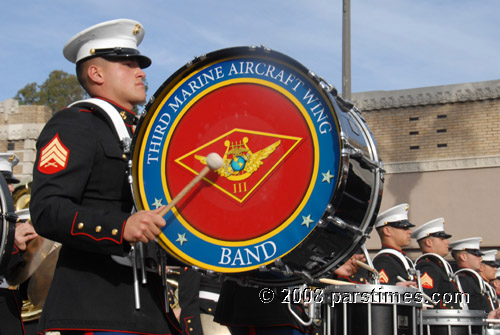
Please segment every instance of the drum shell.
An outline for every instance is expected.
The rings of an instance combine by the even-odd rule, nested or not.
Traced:
[[[339,335],[362,334],[382,335],[399,334],[418,335],[418,314],[421,304],[421,297],[416,289],[387,285],[380,286],[372,285],[355,285],[337,286],[326,287],[325,292],[326,303],[323,307],[323,327],[327,328],[325,334]]]
[[[478,310],[451,310],[438,309],[434,310],[423,310],[422,313],[423,335],[479,335],[484,334],[486,324],[485,319],[488,313]]]
[[[160,87],[146,107],[146,113],[142,116],[133,142],[132,179],[132,188],[138,209],[149,209],[149,203],[140,201],[142,189],[139,185],[141,177],[137,172],[137,163],[141,156],[139,149],[149,125],[154,121],[153,115],[160,109],[166,96],[179,87],[183,80],[192,74],[201,71],[215,62],[237,59],[250,55],[259,59],[284,62],[307,78],[316,88],[329,107],[329,117],[333,118],[338,129],[340,162],[332,196],[328,198],[320,217],[315,217],[317,221],[312,232],[299,244],[271,262],[266,263],[251,271],[211,267],[176,252],[175,248],[162,245],[167,251],[180,260],[203,270],[221,272],[241,280],[247,280],[260,285],[289,285],[302,282],[305,278],[298,274],[302,273],[307,277],[318,277],[341,264],[359,248],[371,231],[381,202],[383,180],[381,165],[377,153],[375,141],[359,111],[344,102],[340,105],[341,100],[336,94],[335,89],[328,85],[298,62],[282,54],[264,48],[244,47],[237,47],[217,51],[194,59],[176,72]],[[332,167],[337,173],[337,166]],[[199,83],[194,78],[193,83]],[[169,242],[175,243],[168,237]]]

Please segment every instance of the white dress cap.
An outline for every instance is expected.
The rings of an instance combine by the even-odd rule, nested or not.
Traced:
[[[496,262],[496,258],[497,250],[490,250],[486,251],[483,251],[483,257],[482,261],[485,262]]]
[[[0,153],[0,171],[3,175],[5,179],[8,183],[19,183],[20,181],[16,178],[13,175],[13,167],[17,165],[19,163],[19,159],[17,155],[12,153]]]
[[[143,26],[137,21],[126,19],[118,19],[100,23],[84,30],[72,37],[66,44],[63,49],[63,53],[66,59],[73,63],[77,63],[82,60],[93,57],[122,58],[137,58],[142,69],[151,65],[151,60],[147,57],[141,54],[137,48],[144,38],[145,31]]]
[[[478,250],[479,252],[480,247],[480,243],[483,239],[480,237],[477,237],[473,238],[469,238],[460,240],[453,242],[450,243],[449,246],[451,250],[460,251],[468,249],[471,250]]]
[[[434,236],[448,238],[452,236],[445,233],[444,228],[444,218],[438,218],[433,220],[432,220],[415,229],[411,236],[413,238],[417,240],[417,241],[421,239],[425,238],[429,236]]]
[[[408,213],[409,205],[405,203],[398,205],[387,210],[383,212],[378,215],[375,224],[375,228],[384,227],[382,226],[389,225],[401,228],[412,227],[415,226],[408,221]]]

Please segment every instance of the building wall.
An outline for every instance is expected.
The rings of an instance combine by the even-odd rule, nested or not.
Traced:
[[[36,155],[36,149],[35,147],[36,141],[43,127],[50,117],[52,113],[50,108],[43,106],[19,106],[17,100],[12,99],[8,99],[0,103],[0,152],[16,153],[21,161],[13,170],[15,176],[23,182],[30,180]]]
[[[453,235],[452,240],[478,236],[483,238],[482,247],[500,249],[499,218],[496,210],[500,199],[500,152],[500,80],[484,82],[421,88],[409,90],[368,92],[352,94],[357,107],[361,109],[378,145],[378,151],[386,171],[381,212],[402,202],[410,203],[409,219],[418,226],[435,218],[442,217],[446,220],[445,230]],[[372,251],[381,247],[378,236],[374,230],[366,245]],[[413,241],[408,250],[411,254],[417,252],[418,245]]]

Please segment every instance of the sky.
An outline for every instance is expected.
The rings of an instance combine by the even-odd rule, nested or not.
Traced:
[[[100,22],[120,18],[137,19],[146,28],[146,35],[139,49],[154,61],[146,70],[149,98],[173,73],[195,57],[228,47],[262,45],[293,58],[337,88],[340,93],[342,89],[342,0],[145,0],[141,1],[121,0],[82,0],[78,1],[58,0],[26,0],[21,2],[3,1],[0,10],[0,61],[3,78],[0,82],[0,101],[14,97],[19,89],[30,83],[42,84],[53,70],[61,70],[74,75],[74,65],[63,57],[62,50],[65,42],[81,30]],[[500,0],[351,0],[351,89],[352,93],[381,90],[394,90],[500,79]]]

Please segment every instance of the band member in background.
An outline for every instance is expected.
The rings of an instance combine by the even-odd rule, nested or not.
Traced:
[[[71,332],[71,334],[123,334],[172,334],[164,304],[158,267],[145,265],[156,272],[146,271],[147,284],[138,283],[139,307],[136,299],[132,268],[118,263],[113,256],[127,256],[134,243],[153,241],[160,233],[165,221],[159,213],[164,206],[152,211],[140,211],[132,214],[133,200],[127,177],[129,154],[126,143],[117,134],[132,136],[135,117],[132,108],[145,101],[144,70],[152,61],[137,50],[144,36],[144,28],[138,21],[119,19],[98,24],[82,31],[69,40],[63,50],[64,57],[76,64],[77,78],[89,95],[99,101],[66,108],[56,113],[43,129],[37,142],[37,155],[34,167],[30,208],[31,218],[40,235],[62,244],[52,283],[46,299],[38,330],[43,333],[49,331]]]
[[[497,296],[497,300],[499,300],[500,302],[500,269],[498,269],[495,274],[495,280],[494,278],[491,282],[490,280],[490,285],[494,288]]]
[[[20,334],[24,334],[24,326],[22,322],[21,315],[22,299],[18,287],[9,285],[8,280],[3,279],[0,283],[0,334],[10,334],[15,335]],[[13,249],[11,254],[11,258],[7,266],[6,278],[18,268],[23,265],[23,251],[26,250],[26,244],[31,240],[38,237],[32,225],[25,222],[20,221],[16,223]],[[19,163],[19,159],[16,154],[8,153],[0,153],[0,170],[7,183],[10,193],[14,192],[14,185],[20,182],[13,174],[13,167]]]
[[[477,237],[475,238],[469,238],[460,240],[450,243],[450,247],[452,251],[452,255],[456,262],[459,269],[456,273],[461,287],[469,296],[468,308],[471,310],[483,310],[489,313],[488,318],[500,318],[500,312],[492,307],[482,278],[478,273],[481,265],[482,255],[480,248],[481,237]]]
[[[409,286],[411,285],[416,286],[412,272],[414,268],[412,261],[406,255],[402,249],[410,244],[412,232],[410,228],[415,227],[408,219],[408,204],[404,203],[387,210],[378,215],[375,223],[375,227],[380,238],[382,246],[382,250],[376,254],[372,261],[375,268],[379,273],[380,284],[400,285]],[[398,277],[405,279],[405,282],[400,282]]]
[[[493,303],[495,309],[499,307],[499,303],[495,289],[491,286],[490,282],[496,279],[496,273],[499,267],[499,262],[496,261],[497,250],[490,250],[486,251],[483,251],[483,255],[481,264],[478,272],[485,282],[486,287],[488,290],[489,298]]]
[[[420,277],[422,288],[426,294],[439,300],[439,305],[435,305],[434,308],[449,309],[460,309],[461,307],[457,299],[442,299],[447,294],[451,294],[456,298],[459,292],[453,280],[453,271],[451,265],[443,258],[448,255],[449,245],[449,238],[453,237],[444,231],[444,218],[439,218],[430,221],[417,228],[411,236],[412,238],[416,239],[423,255],[418,258],[415,264],[416,269],[420,271]]]

